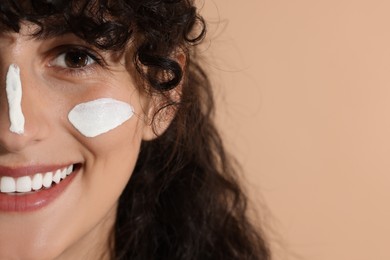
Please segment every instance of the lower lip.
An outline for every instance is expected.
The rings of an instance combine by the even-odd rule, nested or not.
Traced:
[[[12,194],[0,193],[0,212],[25,212],[37,210],[42,208],[46,206],[52,202],[64,192],[74,178],[78,170],[76,170],[69,175],[63,180],[57,184],[52,184],[51,188],[39,190],[39,191],[23,194]]]

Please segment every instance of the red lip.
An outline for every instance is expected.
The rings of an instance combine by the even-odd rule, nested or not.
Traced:
[[[57,169],[61,169],[66,167],[70,165],[72,165],[72,163],[67,163],[69,164],[53,165],[36,165],[19,167],[15,167],[1,166],[0,164],[0,176],[9,176],[15,178],[25,176],[29,176],[38,173],[44,173],[57,170]]]
[[[0,193],[0,212],[27,212],[37,210],[48,205],[49,204],[62,194],[72,181],[80,168],[76,168],[69,176],[57,184],[53,183],[51,187],[47,189],[43,189],[38,191],[24,194],[14,194]],[[28,175],[30,172],[24,171],[24,175]],[[4,173],[0,171],[1,176]],[[37,173],[35,171],[30,174]],[[15,176],[14,174],[10,176]]]

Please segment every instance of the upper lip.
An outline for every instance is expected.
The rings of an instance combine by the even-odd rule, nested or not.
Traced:
[[[64,163],[64,164],[42,165],[31,165],[27,166],[15,167],[4,166],[0,165],[0,176],[7,176],[16,178],[19,177],[25,176],[29,176],[33,175],[37,173],[43,173],[55,171],[71,165],[75,163]]]

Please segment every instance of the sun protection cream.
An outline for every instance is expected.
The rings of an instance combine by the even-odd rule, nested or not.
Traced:
[[[20,135],[24,133],[24,129],[25,119],[23,114],[21,105],[22,97],[22,86],[20,76],[20,71],[19,67],[15,64],[11,64],[9,67],[6,78],[6,93],[8,101],[9,108],[10,128],[9,128],[11,132],[15,133]]]
[[[72,125],[82,134],[87,137],[95,137],[116,128],[132,117],[134,113],[133,108],[128,103],[110,98],[101,98],[91,101],[90,101],[76,105],[68,114],[68,118]]]

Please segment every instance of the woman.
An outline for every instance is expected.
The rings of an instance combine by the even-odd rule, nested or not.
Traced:
[[[63,0],[7,0],[0,3],[1,38],[0,43],[1,74],[4,90],[0,96],[0,259],[254,259],[269,259],[269,253],[262,236],[247,220],[245,215],[246,201],[237,183],[231,161],[226,155],[222,143],[213,123],[213,101],[210,84],[205,73],[196,61],[195,45],[201,41],[205,32],[205,26],[191,0]]]

